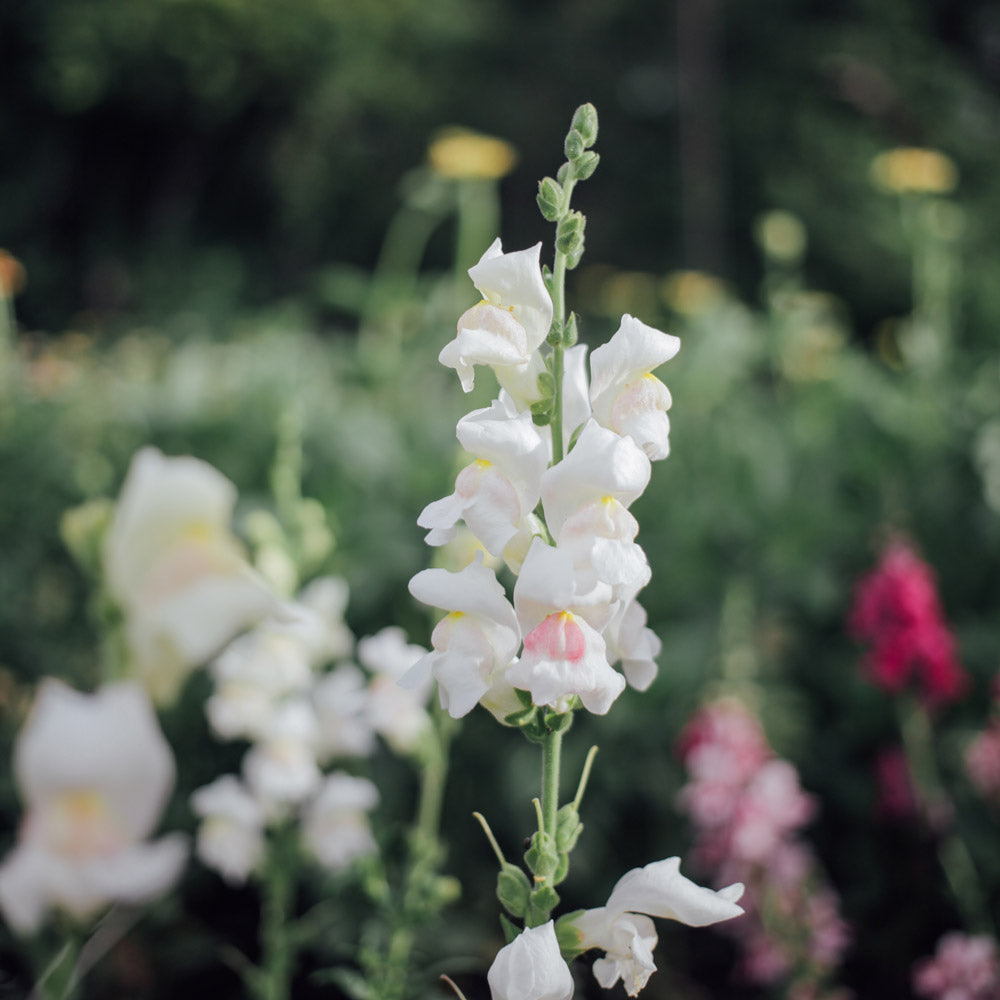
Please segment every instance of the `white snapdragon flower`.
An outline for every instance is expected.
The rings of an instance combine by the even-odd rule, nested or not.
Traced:
[[[373,674],[369,687],[368,713],[371,726],[397,753],[406,754],[414,751],[431,726],[431,721],[425,707],[430,695],[430,678],[404,689],[399,682],[428,651],[421,646],[409,643],[402,628],[391,626],[359,641],[357,651],[358,661]]]
[[[164,893],[178,877],[187,857],[187,839],[175,833],[151,843],[146,840],[158,823],[174,782],[174,761],[145,692],[136,683],[109,684],[94,694],[82,694],[51,678],[42,683],[31,713],[15,744],[13,767],[27,809],[16,845],[0,867],[0,910],[14,931],[30,934],[39,928],[49,908],[58,907],[83,920],[110,902],[141,903]]]
[[[306,651],[311,665],[315,667],[350,656],[354,647],[354,637],[344,620],[349,597],[349,588],[346,580],[340,577],[326,576],[315,579],[304,587],[290,606],[286,607],[282,628],[285,633],[298,639]]]
[[[575,446],[563,460],[546,471],[542,479],[541,495],[547,524],[559,548],[571,551],[578,572],[592,571],[597,580],[614,586],[617,597],[624,589],[634,593],[649,582],[650,572],[644,551],[634,542],[639,525],[627,509],[642,493],[650,481],[651,467],[646,454],[631,440],[601,426],[593,419],[585,424]]]
[[[210,670],[216,687],[206,704],[206,712],[213,731],[222,739],[248,738],[252,740],[263,739],[271,722],[276,705],[289,696],[305,692],[311,685],[313,676],[306,648],[300,640],[282,627],[267,623],[235,639],[211,665]]]
[[[653,460],[665,458],[669,453],[669,419],[666,412],[672,403],[669,391],[652,373],[654,369],[674,357],[680,348],[680,339],[655,329],[625,313],[618,330],[607,343],[594,350],[591,357],[591,386],[590,393],[594,416],[600,424],[622,435],[631,437]]]
[[[503,679],[504,673],[516,655],[521,640],[515,613],[493,571],[484,566],[480,553],[474,562],[457,573],[435,568],[421,571],[410,581],[409,590],[418,601],[450,612],[435,627],[431,639],[433,650],[414,665],[411,680],[432,674],[437,681],[441,706],[455,719],[464,716],[482,699],[502,702],[513,711],[522,706],[508,698],[504,700],[503,691],[509,687]]]
[[[605,643],[600,631],[608,625],[618,608],[610,587],[600,582],[581,593],[571,554],[535,538],[514,589],[514,606],[525,642],[521,659],[507,671],[506,678],[516,688],[529,691],[534,705],[548,705],[557,711],[566,711],[573,696],[579,696],[585,708],[596,714],[605,714],[626,685],[624,678],[608,664]]]
[[[196,852],[200,860],[208,867],[216,871],[228,882],[235,885],[244,883],[263,858],[265,847],[264,831],[267,818],[263,809],[256,799],[234,775],[225,775],[193,792],[191,799],[192,810],[202,821],[197,832]]]
[[[105,541],[104,560],[108,589],[124,612],[126,634],[135,674],[159,701],[173,698],[190,668],[206,661],[237,634],[277,608],[277,600],[250,567],[229,526],[237,495],[233,484],[209,464],[191,457],[168,458],[154,448],[143,448],[131,461]]]
[[[474,384],[474,366],[480,364],[492,367],[502,385],[521,406],[538,398],[537,377],[545,368],[537,352],[549,332],[553,314],[552,302],[543,280],[540,267],[541,243],[529,249],[504,254],[498,237],[468,274],[484,298],[482,302],[466,311],[459,319],[457,337],[442,349],[438,360],[444,365],[457,370],[464,391],[470,392]]]
[[[313,704],[319,724],[317,751],[321,760],[344,756],[353,757],[368,757],[375,748],[375,734],[369,709],[370,697],[368,679],[358,666],[348,661],[340,664],[317,680],[312,693]]]
[[[571,1000],[574,992],[573,975],[561,954],[552,920],[543,925],[523,930],[515,939],[500,950],[490,968],[487,977],[492,1000]]]
[[[317,789],[322,777],[317,762],[318,722],[312,706],[305,697],[288,699],[274,706],[267,726],[244,757],[242,765],[244,777],[253,795],[269,815],[279,815],[288,807],[301,803]]]
[[[457,427],[458,441],[476,460],[462,470],[456,480],[454,493],[425,507],[418,519],[418,526],[430,529],[425,541],[432,545],[446,544],[455,536],[455,524],[461,518],[492,555],[500,557],[507,545],[518,533],[538,502],[542,476],[547,464],[547,448],[528,411],[517,414],[505,393],[488,408],[476,410],[461,419]]]
[[[718,891],[702,887],[679,874],[680,858],[674,857],[629,872],[616,883],[605,906],[585,911],[571,920],[579,935],[580,951],[596,948],[606,951],[605,957],[594,961],[593,972],[601,987],[610,988],[621,978],[629,996],[636,996],[645,985],[655,968],[651,952],[657,941],[655,929],[649,917],[672,919],[696,928],[736,917],[744,911],[736,902],[742,895],[744,886],[739,882]]]
[[[302,833],[304,844],[322,866],[332,871],[343,871],[356,859],[374,853],[377,848],[370,826],[368,814],[378,803],[379,797],[376,787],[369,780],[338,771],[328,775],[316,796],[304,807]]]
[[[661,639],[646,625],[647,619],[646,611],[638,601],[632,599],[608,626],[604,634],[607,643],[609,663],[621,662],[621,668],[629,685],[639,691],[646,691],[658,675],[656,659],[662,648]]]

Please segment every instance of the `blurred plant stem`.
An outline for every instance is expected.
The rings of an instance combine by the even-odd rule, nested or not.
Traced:
[[[990,918],[985,898],[981,888],[982,881],[972,856],[956,824],[954,805],[947,792],[938,769],[934,748],[934,737],[931,719],[927,708],[915,697],[903,694],[896,699],[899,725],[910,776],[919,806],[923,812],[936,846],[939,862],[956,906],[962,916],[966,929],[971,933],[1000,930]]]
[[[245,975],[251,994],[258,1000],[289,1000],[299,937],[291,926],[291,914],[298,871],[298,845],[295,827],[289,822],[276,829],[270,843],[262,879],[262,902],[260,928],[261,967],[246,970]]]
[[[390,930],[383,953],[374,948],[363,952],[362,957],[367,988],[373,1000],[401,1000],[418,995],[421,985],[414,981],[412,966],[413,951],[419,937],[438,917],[442,909],[458,896],[457,881],[439,874],[445,851],[440,833],[444,792],[447,777],[450,745],[457,728],[456,721],[439,709],[434,714],[433,734],[421,748],[421,772],[419,796],[414,824],[408,836],[406,866],[401,889],[398,893],[392,892],[382,869],[373,891],[368,892],[380,906],[380,918]]]

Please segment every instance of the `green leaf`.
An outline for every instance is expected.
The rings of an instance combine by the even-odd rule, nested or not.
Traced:
[[[503,865],[497,879],[496,895],[499,901],[512,916],[523,919],[527,911],[531,892],[531,884],[525,872],[519,867],[508,862]]]
[[[508,944],[515,940],[522,931],[514,923],[503,914],[499,914],[499,918],[506,940]]]

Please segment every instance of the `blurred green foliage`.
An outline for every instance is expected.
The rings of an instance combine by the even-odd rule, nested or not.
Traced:
[[[449,182],[420,164],[435,129],[454,120],[512,139],[522,160],[502,189],[504,243],[523,247],[545,234],[530,197],[550,166],[567,109],[591,99],[602,113],[602,164],[584,195],[589,251],[569,293],[585,340],[597,345],[627,311],[682,336],[683,350],[662,374],[674,393],[672,454],[635,510],[654,574],[643,601],[664,644],[660,678],[647,694],[627,693],[604,720],[580,719],[567,746],[566,780],[572,782],[592,741],[600,745],[566,904],[590,906],[626,868],[686,849],[687,833],[673,805],[682,777],[671,747],[685,720],[708,693],[735,687],[760,710],[775,748],[794,762],[823,806],[811,833],[857,933],[842,978],[860,997],[909,996],[908,968],[956,921],[928,832],[876,819],[875,757],[896,739],[892,705],[866,683],[842,625],[853,583],[891,530],[909,534],[934,569],[974,688],[937,720],[941,763],[999,911],[996,829],[961,775],[961,748],[987,716],[987,688],[1000,667],[1000,256],[997,252],[1000,12],[994,3],[775,1],[764,9],[736,3],[696,4],[716,38],[705,76],[718,98],[701,109],[714,130],[720,213],[691,217],[689,148],[677,137],[686,105],[677,81],[691,40],[673,5],[603,0],[587,3],[258,0],[32,0],[0,8],[0,240],[27,264],[19,361],[0,374],[0,740],[8,751],[34,681],[48,672],[93,684],[98,664],[85,584],[58,539],[61,512],[86,499],[116,493],[131,454],[144,443],[210,460],[240,486],[240,518],[272,503],[268,477],[287,413],[302,421],[303,492],[324,504],[337,539],[328,567],[351,581],[350,623],[360,635],[397,621],[426,642],[430,623],[406,593],[406,581],[431,558],[414,520],[424,504],[450,491],[457,459],[453,424],[472,404],[434,360],[471,288],[453,283],[457,242],[495,224],[497,188]],[[450,862],[466,891],[446,949],[481,970],[498,944],[490,851],[470,817],[490,780],[496,834],[515,845],[533,823],[522,789],[536,757],[524,742],[476,714],[461,729],[448,796]],[[254,901],[201,873],[138,928],[124,961],[157,972],[131,995],[157,997],[185,988],[235,997],[236,978],[211,969],[223,930],[252,939]],[[757,997],[728,985],[728,945],[679,930],[662,938],[669,965],[647,995]],[[952,197],[890,195],[870,183],[872,158],[896,144],[941,147],[958,166],[959,187]],[[204,773],[183,776],[172,818],[190,824],[183,797],[227,752],[210,746],[195,682],[166,729]],[[760,252],[753,239],[760,211],[792,210],[808,241],[792,253]],[[9,772],[0,774],[0,808],[9,844],[20,812]],[[718,230],[718,242],[685,244],[689,227]],[[17,944],[2,931],[3,956],[17,956]],[[157,933],[186,920],[184,937]]]

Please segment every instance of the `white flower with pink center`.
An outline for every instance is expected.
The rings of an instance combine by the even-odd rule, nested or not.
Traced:
[[[651,952],[658,939],[650,917],[672,919],[694,927],[706,926],[740,915],[743,911],[737,903],[743,892],[743,884],[736,883],[720,890],[701,887],[679,873],[680,858],[672,857],[629,872],[616,883],[604,907],[584,911],[569,921],[578,933],[580,951],[596,948],[606,951],[605,957],[595,961],[592,971],[602,987],[611,988],[620,978],[629,996],[636,996],[646,984],[655,967]]]
[[[655,329],[625,313],[618,330],[608,342],[595,350],[591,357],[591,399],[594,415],[600,424],[634,440],[652,460],[665,458],[669,453],[669,419],[666,412],[671,406],[669,389],[652,374],[653,370],[674,357],[680,348],[680,339]]]
[[[174,761],[146,694],[136,683],[120,683],[106,686],[94,694],[80,694],[57,680],[43,681],[31,713],[14,747],[14,773],[27,808],[16,845],[0,867],[0,910],[11,927],[20,934],[36,932],[50,908],[59,908],[83,920],[113,901],[138,904],[164,893],[178,877],[187,857],[187,839],[175,833],[151,843],[146,840],[157,824],[174,783]]]
[[[474,384],[474,365],[486,365],[493,368],[501,384],[521,406],[538,398],[537,377],[545,368],[537,352],[549,332],[553,314],[552,302],[543,280],[540,267],[541,242],[530,249],[504,254],[499,237],[468,272],[484,299],[459,317],[457,337],[442,349],[438,359],[443,365],[456,369],[464,391],[470,392]]]
[[[458,441],[476,460],[461,471],[456,481],[454,493],[425,507],[418,520],[418,525],[430,529],[425,541],[432,545],[447,544],[455,535],[455,525],[461,518],[492,555],[500,557],[511,540],[519,533],[538,502],[542,476],[547,464],[547,447],[527,411],[517,414],[506,395],[487,408],[474,411],[460,420],[457,429]]]
[[[524,639],[524,648],[520,660],[507,671],[507,681],[516,688],[529,691],[534,705],[545,705],[561,712],[569,710],[573,697],[578,696],[586,709],[596,714],[605,714],[625,686],[625,679],[608,664],[605,642],[600,632],[612,619],[618,607],[609,585],[600,582],[581,593],[571,554],[534,539],[514,590],[514,605]]]
[[[484,566],[480,552],[473,563],[456,573],[438,568],[421,571],[410,581],[409,590],[418,601],[450,612],[436,625],[431,637],[432,651],[415,664],[405,683],[412,683],[432,674],[437,681],[441,706],[454,718],[462,717],[483,700],[511,704],[503,693],[509,686],[504,680],[504,673],[517,654],[520,638],[516,616],[493,570]]]

